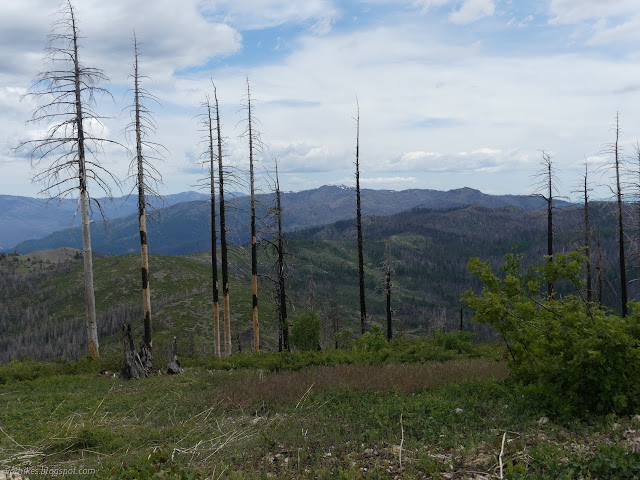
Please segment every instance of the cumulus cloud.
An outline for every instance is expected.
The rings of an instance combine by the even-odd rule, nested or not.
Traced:
[[[449,20],[453,23],[462,25],[471,23],[488,16],[492,16],[495,11],[495,7],[494,0],[466,0],[458,10],[453,12],[449,17]]]
[[[201,11],[220,22],[232,25],[241,30],[251,30],[268,28],[292,22],[302,22],[314,20],[316,33],[327,33],[331,26],[332,20],[338,15],[338,11],[331,0],[309,0],[293,2],[289,0],[203,0],[200,4]]]

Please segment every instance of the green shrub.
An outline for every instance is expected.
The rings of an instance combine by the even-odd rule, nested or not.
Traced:
[[[622,318],[594,304],[587,304],[579,295],[567,295],[559,299],[548,299],[546,293],[546,280],[569,280],[577,290],[581,287],[582,264],[585,259],[577,252],[555,255],[554,262],[538,267],[522,268],[520,255],[508,255],[500,277],[494,274],[488,264],[473,258],[469,263],[469,268],[484,284],[481,296],[468,291],[464,297],[467,304],[476,311],[474,319],[479,322],[492,324],[509,342],[508,346],[512,376],[527,396],[542,403],[544,408],[557,415],[616,414],[635,413],[640,406],[640,304],[632,304],[632,315]]]
[[[292,323],[289,338],[292,346],[299,350],[317,350],[320,342],[320,318],[318,313],[312,311],[308,311],[302,313],[295,318]]]

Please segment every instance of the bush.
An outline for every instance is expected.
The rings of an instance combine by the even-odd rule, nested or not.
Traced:
[[[468,291],[464,296],[466,303],[477,312],[473,320],[493,325],[508,341],[509,360],[513,378],[525,394],[541,403],[550,413],[559,415],[616,414],[635,413],[640,406],[640,304],[632,304],[633,314],[623,319],[610,311],[594,304],[587,304],[579,295],[567,295],[559,299],[546,297],[546,280],[568,280],[579,292],[583,259],[578,252],[555,255],[554,262],[538,267],[522,268],[520,255],[508,255],[500,277],[494,274],[488,264],[473,258],[469,263],[469,269],[484,283],[481,296]]]
[[[318,313],[312,311],[308,311],[302,313],[295,318],[292,324],[289,338],[292,346],[299,350],[317,350],[320,343],[320,318]]]

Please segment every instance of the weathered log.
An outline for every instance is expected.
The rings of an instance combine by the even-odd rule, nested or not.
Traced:
[[[183,369],[180,364],[177,357],[177,339],[174,335],[173,341],[171,357],[167,369],[167,374],[176,374],[183,373]]]
[[[148,377],[140,356],[136,351],[134,345],[130,324],[125,324],[122,328],[124,358],[120,373],[121,378],[128,380]]]

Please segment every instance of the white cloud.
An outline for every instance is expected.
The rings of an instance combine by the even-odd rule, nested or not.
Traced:
[[[396,186],[394,187],[402,186],[406,184],[412,184],[417,182],[417,177],[400,177],[396,176],[394,177],[362,177],[360,180],[363,185],[386,186],[384,187]]]
[[[325,22],[325,29],[331,25],[331,21],[339,14],[331,0],[308,0],[302,1],[280,0],[201,0],[200,7],[204,13],[219,21],[232,25],[241,30],[251,30],[268,28],[291,22],[302,22],[313,20],[320,22]]]
[[[577,23],[588,20],[597,20],[621,16],[625,16],[640,12],[640,4],[635,0],[551,0],[549,8],[551,14],[554,16],[551,21],[554,23],[567,24]]]
[[[495,7],[494,0],[466,0],[458,10],[453,12],[449,17],[449,20],[453,23],[462,25],[471,23],[488,16],[492,16],[495,11]]]

